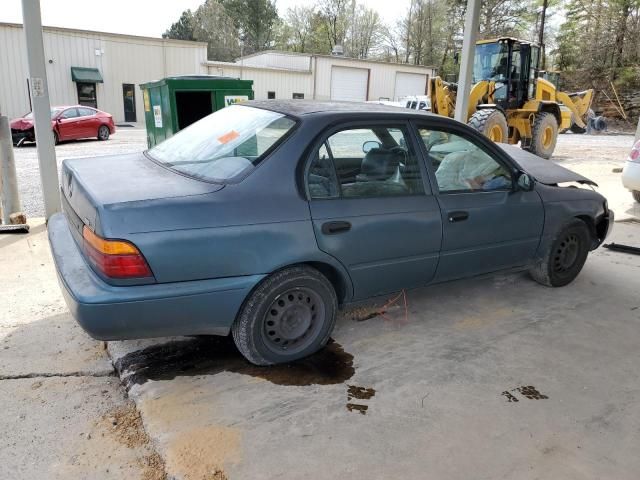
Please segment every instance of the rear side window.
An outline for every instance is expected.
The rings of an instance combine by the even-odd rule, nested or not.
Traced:
[[[91,116],[95,115],[96,111],[92,109],[88,108],[78,108],[79,114],[79,116]]]
[[[367,198],[423,194],[424,190],[419,165],[409,143],[405,127],[394,127],[376,126],[369,128],[352,128],[339,131],[327,138],[315,153],[307,177],[307,184],[310,197],[314,199],[329,198]]]
[[[175,171],[200,179],[216,182],[224,182],[240,176],[251,170],[268,154],[270,150],[288,134],[295,125],[295,121],[281,113],[239,105],[234,105],[222,109],[198,121],[155,147],[148,152],[152,159]]]

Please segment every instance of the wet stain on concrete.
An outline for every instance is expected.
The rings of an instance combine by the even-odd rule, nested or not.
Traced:
[[[509,403],[515,402],[519,402],[519,399],[510,392],[516,392],[528,399],[535,400],[548,399],[549,397],[541,393],[533,386],[520,386],[509,391],[505,391],[500,394],[505,397]]]
[[[353,365],[353,356],[345,351],[338,343],[330,340],[326,347],[309,357],[288,364],[264,367],[255,366],[244,359],[237,350],[230,337],[217,337],[211,336],[169,342],[130,353],[115,362],[115,366],[127,389],[136,384],[140,385],[149,380],[171,380],[180,376],[214,375],[223,372],[232,372],[263,379],[278,385],[303,386],[316,384],[327,385],[342,383],[352,377],[355,371]]]
[[[500,394],[506,397],[508,402],[510,403],[515,402],[519,402],[518,398],[517,398],[508,391],[505,391]]]
[[[365,415],[368,409],[368,406],[366,405],[357,404],[353,403],[347,403],[346,405],[347,409],[351,412],[358,412],[362,414],[363,415]]]
[[[369,407],[366,405],[354,403],[350,401],[355,399],[360,400],[368,400],[372,398],[376,393],[375,389],[371,388],[363,387],[352,385],[348,385],[347,394],[347,398],[348,402],[346,405],[347,410],[350,412],[358,412],[361,414],[365,415]]]
[[[371,398],[375,395],[375,389],[371,388],[361,387],[353,385],[348,385],[347,396],[349,400],[356,399],[363,400],[367,400]]]
[[[519,393],[529,399],[537,400],[544,399],[548,399],[549,397],[540,393],[534,386],[521,386],[516,389]]]

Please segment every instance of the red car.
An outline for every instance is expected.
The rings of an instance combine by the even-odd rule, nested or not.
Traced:
[[[115,132],[115,127],[112,115],[90,107],[79,105],[74,106],[51,107],[51,123],[55,145],[62,141],[96,137],[99,140],[108,140],[109,136]],[[14,145],[20,146],[26,141],[35,142],[33,113],[29,113],[23,117],[12,121],[11,126],[12,137]]]

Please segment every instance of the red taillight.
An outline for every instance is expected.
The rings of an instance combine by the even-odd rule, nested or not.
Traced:
[[[98,236],[85,226],[83,229],[84,249],[86,255],[93,268],[107,277],[120,279],[152,277],[153,275],[146,261],[138,249],[132,243],[124,241],[104,239]]]
[[[640,141],[638,141],[633,147],[629,155],[629,161],[636,162],[640,162]]]

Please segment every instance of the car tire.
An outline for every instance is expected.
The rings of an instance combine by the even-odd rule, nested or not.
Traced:
[[[636,202],[640,203],[640,191],[636,190],[634,190],[631,192],[633,197]]]
[[[60,142],[58,133],[55,131],[53,131],[53,137],[54,145],[58,145]]]
[[[536,115],[533,126],[531,144],[528,150],[536,155],[546,159],[550,159],[555,149],[558,133],[558,124],[555,117],[552,113],[544,112]]]
[[[559,287],[567,285],[575,279],[582,269],[586,260],[592,241],[590,230],[583,221],[576,219],[561,229],[552,242],[542,259],[532,266],[529,272],[533,279],[543,285],[551,287]]]
[[[336,293],[332,285],[325,276],[315,269],[307,266],[294,266],[275,272],[262,281],[246,299],[231,329],[234,341],[239,351],[251,363],[262,366],[289,362],[308,356],[323,347],[328,341],[336,320],[338,305]]]
[[[504,113],[496,109],[483,109],[475,112],[468,121],[468,125],[491,140],[497,143],[508,143],[508,124]]]
[[[109,127],[105,126],[107,125],[103,125],[99,127],[97,134],[97,139],[103,141],[105,141],[109,139],[110,133]]]

